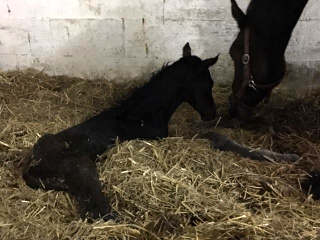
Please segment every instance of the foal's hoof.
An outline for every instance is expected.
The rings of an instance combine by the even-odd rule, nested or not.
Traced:
[[[113,220],[115,221],[117,219],[118,215],[117,213],[113,212],[110,211],[110,208],[100,207],[102,206],[96,208],[92,208],[94,209],[80,211],[80,215],[83,220],[85,220],[86,219],[88,223],[91,223],[95,221],[95,220],[99,220],[103,219],[105,221]]]
[[[114,212],[110,213],[106,215],[103,216],[102,219],[107,222],[107,221],[112,220],[116,222],[117,222],[118,214]]]

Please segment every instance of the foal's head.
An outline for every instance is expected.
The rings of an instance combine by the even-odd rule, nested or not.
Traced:
[[[132,95],[119,106],[123,108],[118,115],[119,117],[138,121],[142,120],[146,121],[155,122],[168,123],[172,115],[179,106],[184,102],[189,103],[200,115],[202,120],[207,121],[214,120],[216,113],[216,108],[212,94],[213,82],[208,68],[217,62],[218,57],[201,60],[199,57],[191,55],[191,49],[188,42],[183,48],[183,57],[171,64],[165,64],[161,70],[153,74],[149,82],[140,88],[136,89]]]
[[[214,83],[212,79],[209,71],[209,67],[214,65],[218,61],[218,56],[204,60],[201,60],[199,57],[191,55],[191,49],[188,42],[183,49],[183,58],[179,60],[183,63],[184,79],[183,87],[184,101],[188,102],[201,116],[201,120],[206,121],[213,120],[216,115],[216,108],[212,94],[212,89]]]
[[[263,100],[268,100],[272,90],[281,80],[285,72],[284,50],[282,46],[288,43],[278,40],[276,44],[269,39],[274,39],[277,31],[271,21],[281,21],[278,19],[274,19],[270,14],[270,8],[273,7],[273,11],[279,15],[279,7],[276,1],[251,1],[246,14],[239,8],[235,0],[231,0],[232,8],[232,15],[236,21],[240,30],[236,38],[232,44],[229,51],[231,57],[234,63],[234,68],[235,72],[234,79],[232,86],[232,92],[229,99],[230,103],[229,113],[232,117],[236,117],[245,122],[250,118],[253,113],[253,109],[257,104]]]

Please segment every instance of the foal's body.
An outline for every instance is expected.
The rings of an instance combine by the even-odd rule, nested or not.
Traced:
[[[111,206],[102,191],[95,163],[98,154],[102,154],[108,147],[114,143],[116,138],[122,141],[138,138],[145,139],[154,139],[166,137],[168,133],[168,123],[173,113],[181,103],[188,102],[201,116],[203,120],[211,120],[215,118],[216,110],[212,95],[213,83],[208,68],[217,62],[218,57],[208,59],[203,61],[192,54],[188,43],[183,49],[183,58],[169,66],[165,67],[151,78],[150,82],[135,91],[129,98],[118,105],[80,124],[55,134],[47,134],[41,137],[35,144],[23,170],[23,177],[29,187],[36,188],[63,190],[75,196],[78,203],[81,218],[102,218],[106,220],[114,217],[111,213]]]

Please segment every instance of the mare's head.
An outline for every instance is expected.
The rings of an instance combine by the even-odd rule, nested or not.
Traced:
[[[214,65],[218,61],[218,56],[204,60],[202,60],[198,57],[191,54],[191,49],[188,42],[183,48],[183,57],[179,60],[183,67],[183,91],[184,97],[184,101],[188,102],[200,115],[202,120],[205,121],[214,120],[216,115],[216,108],[212,94],[212,89],[214,83],[212,79],[209,71],[209,67]]]
[[[229,114],[234,118],[237,118],[241,121],[245,122],[253,115],[253,109],[256,105],[264,100],[268,100],[272,90],[280,81],[284,75],[285,71],[285,66],[283,46],[288,42],[279,42],[275,45],[270,41],[277,29],[272,25],[272,21],[278,22],[280,19],[274,19],[267,10],[273,7],[275,12],[278,13],[275,6],[270,6],[271,2],[276,5],[276,1],[252,1],[249,6],[246,14],[239,8],[235,0],[231,0],[232,8],[232,15],[236,21],[240,30],[236,38],[232,44],[229,51],[231,57],[234,63],[235,74],[232,86],[232,92],[229,98],[230,104]],[[261,8],[258,4],[264,4]]]

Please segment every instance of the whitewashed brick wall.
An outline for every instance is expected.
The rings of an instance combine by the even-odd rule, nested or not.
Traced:
[[[189,40],[193,53],[203,58],[213,56],[220,52],[220,60],[212,70],[217,81],[232,81],[233,68],[228,54],[228,50],[238,30],[234,21],[231,16],[230,0],[132,0],[128,1],[116,0],[0,0],[0,70],[35,68],[53,75],[67,75],[93,79],[102,77],[113,80],[145,78],[154,70],[167,61],[177,60],[181,55],[181,48]],[[302,81],[307,82],[304,86],[320,86],[320,0],[310,0],[304,13],[294,32],[294,35],[287,50],[287,57],[289,64],[288,82],[294,87]],[[238,0],[240,6],[245,9],[250,0]]]

